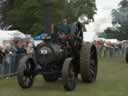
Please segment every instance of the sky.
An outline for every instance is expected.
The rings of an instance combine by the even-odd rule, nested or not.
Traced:
[[[88,32],[103,32],[107,27],[111,27],[112,26],[111,21],[112,23],[112,18],[111,13],[112,9],[117,8],[118,7],[118,3],[122,0],[96,0],[97,12],[98,13],[94,16],[95,22],[93,23],[89,23],[91,24],[87,25],[87,28]]]

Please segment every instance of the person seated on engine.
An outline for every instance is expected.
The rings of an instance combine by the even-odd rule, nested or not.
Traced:
[[[58,32],[59,38],[63,39],[65,35],[69,35],[70,33],[70,24],[68,23],[68,19],[66,18],[64,18],[58,29]]]
[[[63,22],[59,25],[57,32],[58,34],[58,38],[59,40],[58,41],[63,47],[70,48],[73,46],[73,42],[72,44],[73,40],[73,36],[72,38],[73,35],[71,33],[71,23],[70,25],[67,18],[65,18],[61,21]]]

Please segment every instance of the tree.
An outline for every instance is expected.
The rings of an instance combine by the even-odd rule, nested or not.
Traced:
[[[121,40],[126,39],[128,39],[127,36],[128,38],[128,26],[127,28],[128,24],[128,0],[122,0],[119,4],[119,8],[115,9],[112,10],[113,22],[112,22],[114,26],[119,25],[121,26],[119,28],[118,26],[116,27],[118,31],[117,30],[116,34],[119,34],[117,38]]]
[[[18,29],[28,34],[38,34],[38,33],[43,31],[47,31],[48,27],[50,23],[58,24],[61,20],[64,17],[68,17],[73,21],[77,19],[81,14],[85,14],[91,19],[93,19],[93,16],[96,12],[95,0],[70,0],[70,2],[69,2],[66,0],[14,0],[14,2],[12,8],[10,8],[10,10],[6,12],[7,18],[7,20],[11,23]]]
[[[70,12],[66,12],[68,13],[72,16],[70,17],[74,17],[72,18],[75,19],[79,17],[79,16],[83,14],[87,16],[89,19],[94,20],[93,15],[96,14],[96,7],[95,0],[70,0],[70,3],[67,3],[67,7],[65,8],[68,8],[67,10]],[[71,9],[69,10],[69,7]]]
[[[119,4],[120,8],[124,8],[128,7],[128,1],[126,0],[122,0]]]
[[[112,27],[108,27],[104,32],[104,33],[106,37],[106,38],[111,39],[115,38],[119,39],[118,36],[119,34],[117,33],[119,33],[117,29],[115,29]]]

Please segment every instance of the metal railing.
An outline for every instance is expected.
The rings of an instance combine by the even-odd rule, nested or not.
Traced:
[[[22,55],[23,57],[23,54],[22,54],[8,54],[5,56],[4,57],[2,60],[2,64],[0,64],[0,78],[3,77],[8,77],[15,76],[17,73],[18,62]]]

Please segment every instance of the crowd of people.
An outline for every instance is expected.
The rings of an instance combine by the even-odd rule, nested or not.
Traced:
[[[120,57],[124,58],[126,54],[126,50],[128,47],[128,41],[127,40],[121,41],[115,42],[117,43],[113,43],[109,41],[98,40],[100,41],[96,41],[97,51],[98,49],[98,54],[100,58],[105,57]]]
[[[8,42],[8,40],[3,42],[3,45],[5,46],[0,46],[0,75],[3,75],[1,76],[6,75],[4,76],[8,75],[12,75],[15,74],[17,70],[16,70],[18,66],[17,63],[18,65],[19,58],[22,58],[20,57],[24,55],[22,54],[31,54],[33,50],[33,44],[31,40],[27,38],[25,39],[16,38],[13,40],[9,40]]]

